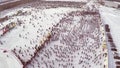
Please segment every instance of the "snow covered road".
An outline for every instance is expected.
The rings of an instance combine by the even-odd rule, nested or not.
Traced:
[[[109,68],[116,68],[116,66],[115,62],[120,60],[118,59],[114,59],[114,56],[117,55],[118,55],[119,58],[120,54],[120,41],[119,43],[120,39],[120,30],[119,32],[120,28],[120,10],[113,8],[102,6],[100,8],[101,19],[103,20],[104,24],[108,24],[110,29],[110,33],[113,39],[113,43],[114,43],[117,50],[116,52],[112,52],[111,49],[110,45],[112,45],[108,43],[109,55],[108,54],[109,58]]]
[[[120,43],[118,40],[120,40],[120,30],[119,32],[120,28],[120,10],[119,10],[112,8],[105,7],[101,6],[100,11],[101,9],[101,13],[102,19],[103,19],[105,24],[109,24],[112,36],[116,45],[118,48],[119,54],[120,52],[120,45],[119,47]]]

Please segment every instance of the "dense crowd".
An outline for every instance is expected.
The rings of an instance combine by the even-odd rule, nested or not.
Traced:
[[[24,66],[24,68],[106,68],[105,64],[104,66],[104,61],[107,56],[107,54],[103,52],[102,46],[103,38],[100,28],[101,23],[100,16],[97,9],[96,9],[94,5],[90,7],[85,7],[81,9],[83,10],[78,10],[72,9],[66,10],[63,8],[55,8],[47,9],[43,8],[43,9],[36,7],[38,8],[32,8],[32,6],[26,7],[23,8],[19,10],[11,15],[8,15],[9,19],[7,22],[11,22],[15,21],[16,23],[20,23],[20,25],[15,27],[13,31],[8,33],[10,34],[5,36],[4,36],[0,39],[0,43],[2,43],[2,47],[3,46],[13,45],[11,49],[12,51],[18,58],[22,63]],[[14,37],[11,37],[12,33],[15,34]],[[10,38],[12,38],[13,39],[9,41]],[[15,42],[15,43],[11,43],[11,42]],[[35,6],[38,4],[34,5]]]
[[[47,38],[50,34],[51,29],[59,20],[60,19],[67,13],[67,10],[64,10],[60,8],[58,10],[60,11],[58,11],[54,9],[38,9],[30,7],[24,7],[24,8],[22,7],[7,14],[8,20],[3,21],[3,23],[0,23],[0,26],[4,26],[3,27],[12,23],[13,22],[17,25],[10,31],[5,32],[5,35],[2,35],[2,37],[0,37],[0,46],[3,47],[7,47],[12,50],[15,55],[20,59],[22,63],[25,63],[29,61],[33,56],[34,58],[34,55],[36,51]],[[47,12],[52,11],[54,12],[49,13]],[[64,12],[61,12],[62,11]]]
[[[64,17],[60,20],[59,24],[58,24],[54,27],[52,29],[51,35],[50,42],[45,44],[43,48],[39,51],[34,59],[31,60],[33,61],[29,63],[31,64],[26,65],[25,68],[97,68],[105,68],[104,62],[104,58],[107,57],[103,54],[102,49],[100,43],[103,43],[99,41],[100,37],[100,26],[99,26],[101,22],[99,16],[99,14],[92,14],[90,13],[86,14],[82,14],[86,11],[73,11]]]

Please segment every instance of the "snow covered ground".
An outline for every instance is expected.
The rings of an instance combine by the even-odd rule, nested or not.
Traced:
[[[0,49],[0,68],[22,68],[24,66],[22,64],[17,57],[13,54],[6,50],[6,51],[5,53],[4,49]]]
[[[107,48],[104,52],[103,48],[104,42],[105,40],[102,26],[103,26],[101,22],[98,10],[96,10],[96,6],[91,6],[91,4],[89,4],[83,8],[73,8],[67,7],[47,8],[49,9],[30,7],[30,6],[18,8],[9,12],[6,13],[2,16],[7,16],[8,19],[1,23],[0,24],[0,34],[2,34],[2,28],[7,26],[6,25],[10,23],[16,23],[15,27],[0,37],[0,49],[5,50],[7,50],[10,55],[14,54],[17,58],[18,59],[14,59],[17,64],[14,65],[22,65],[18,62],[21,61],[21,63],[25,64],[29,61],[31,62],[25,66],[23,67],[28,68],[41,68],[43,67],[48,68],[52,67],[59,68],[76,68],[80,67],[89,68],[103,68],[105,63],[106,61],[107,63],[106,57],[107,59]],[[50,41],[45,43],[43,48],[37,52],[36,51],[37,49],[41,47],[41,43],[42,45],[49,35],[51,37]],[[5,63],[10,61],[6,61],[6,62],[2,59],[0,59],[0,60],[5,62]],[[0,56],[4,56],[4,53],[0,53],[3,54]],[[104,68],[107,68],[106,64]],[[0,65],[2,67],[5,65]],[[35,51],[36,52],[36,56],[35,53]],[[9,57],[6,58],[9,59]],[[19,59],[18,61],[16,60]]]
[[[8,24],[12,22],[15,22],[17,24],[21,23],[20,25],[16,25],[16,27],[9,32],[8,32],[4,35],[0,37],[0,46],[1,48],[5,48],[11,50],[13,50],[16,55],[17,56],[24,62],[26,62],[31,59],[34,55],[35,49],[33,48],[41,46],[41,42],[42,44],[44,39],[45,40],[47,35],[50,33],[52,27],[58,23],[61,18],[62,20],[62,17],[66,15],[66,13],[73,11],[79,10],[80,9],[68,8],[64,8],[60,7],[62,8],[40,9],[33,8],[29,7],[31,8],[20,8],[6,14],[6,15],[9,19],[5,21],[0,24],[1,29],[7,25]]]
[[[99,16],[99,14],[92,15],[86,14],[84,12],[82,16],[82,11],[74,11],[70,13],[67,16],[62,18],[59,24],[55,27],[53,27],[53,29],[51,37],[52,37],[50,42],[46,43],[45,47],[38,52],[36,56],[32,61],[30,64],[28,64],[26,68],[60,68],[104,68],[104,64],[105,56],[102,50],[102,45],[101,45],[103,41],[103,36],[99,36],[103,34],[99,31],[101,27],[100,26],[99,24],[101,23]],[[98,40],[101,39],[102,41]],[[106,65],[105,68],[107,68]],[[85,14],[85,16],[83,15]],[[93,22],[90,22],[91,21]]]

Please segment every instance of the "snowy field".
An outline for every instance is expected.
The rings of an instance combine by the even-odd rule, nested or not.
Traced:
[[[29,6],[25,7],[21,7],[13,10],[4,14],[5,20],[2,22],[0,22],[0,50],[1,48],[0,55],[0,68],[16,68],[16,66],[20,67],[20,68],[24,67],[25,68],[79,68],[107,68],[107,57],[107,52],[104,34],[103,23],[101,22],[100,15],[96,6],[91,6],[91,4],[86,4],[88,5],[82,8],[61,7],[51,8],[37,8]],[[6,57],[6,60],[2,60],[5,59]],[[9,64],[12,63],[14,64]],[[6,66],[4,65],[7,64]]]

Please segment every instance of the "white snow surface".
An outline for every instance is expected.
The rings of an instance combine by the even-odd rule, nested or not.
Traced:
[[[57,24],[60,20],[61,19],[68,13],[72,11],[76,11],[81,9],[67,8],[61,8],[63,7],[57,8],[43,9],[39,9],[33,8],[29,7],[31,8],[21,8],[14,10],[13,11],[6,14],[5,15],[9,17],[9,20],[6,21],[1,24],[0,25],[0,29],[6,25],[12,22],[18,23],[18,20],[21,21],[22,24],[21,25],[17,25],[16,27],[6,34],[4,36],[0,37],[0,44],[0,48],[4,49],[2,50],[8,49],[6,50],[13,50],[15,49],[16,54],[19,55],[20,58],[26,62],[31,59],[35,51],[35,45],[40,46],[40,41],[44,39],[48,33],[50,33],[52,27]],[[101,60],[104,59],[104,56],[102,56],[103,52],[102,53],[102,48],[99,44],[98,49],[96,49],[98,44],[94,45],[96,46],[90,47],[90,48],[94,50],[89,52],[92,52],[88,54],[86,50],[87,48],[88,47],[84,47],[83,51],[80,52],[80,54],[82,54],[82,53],[86,55],[86,53],[88,58],[89,55],[93,57],[90,62],[86,62],[86,59],[84,59],[84,65],[80,65],[80,67],[83,66],[87,65],[87,66],[88,67],[99,68],[103,67],[103,62],[105,61]],[[44,53],[47,53],[46,49],[50,50],[48,49],[55,47],[54,49],[58,48],[57,47],[57,45],[60,46],[64,44],[58,43],[61,41],[56,41],[54,42],[48,45],[52,45],[47,47],[42,51],[46,50],[44,51],[42,55],[38,58],[36,58],[34,59],[36,64],[35,67],[37,64],[36,59],[41,59],[37,61],[41,62],[39,63],[42,64],[44,63],[43,68],[46,63],[44,62],[47,62],[47,58],[45,56],[45,61],[39,61],[43,59],[41,58],[44,57]],[[70,59],[71,62],[73,61],[76,63],[73,63],[75,65],[76,65],[75,68],[77,68],[77,63],[78,62],[81,60],[83,60],[82,58],[87,57],[83,55],[80,57],[79,53],[77,52],[73,54],[75,55],[71,55],[72,58],[77,57],[73,60],[74,59]],[[1,53],[0,58],[2,55],[2,59],[0,59],[0,60],[4,62],[2,65],[0,61],[0,66],[3,68],[5,68],[4,66],[4,64],[9,63],[11,63],[11,59],[9,59],[9,57],[5,58],[9,60],[10,61],[4,61],[3,59],[4,53]],[[75,30],[77,30],[77,26],[77,22],[79,22],[77,15],[76,17],[73,17],[73,21],[71,22],[76,23],[76,24],[74,24],[76,28]],[[89,29],[89,25],[85,24],[81,29],[83,29],[83,34],[85,30],[87,32]],[[93,32],[94,37],[100,36],[98,34],[98,29],[96,28]],[[91,45],[91,43],[96,42],[95,39],[88,38],[89,42],[87,46]],[[20,66],[20,67],[21,68],[21,63],[14,58],[15,63],[16,61],[16,66]],[[53,53],[53,57],[49,57],[51,58],[50,64],[51,62],[52,64],[52,60],[57,59],[53,58],[56,57],[55,53]],[[68,39],[64,41],[69,41],[70,39],[66,37],[69,33],[62,34]],[[96,58],[102,58],[102,59],[97,62],[96,61],[98,60],[94,58],[97,56],[99,56]],[[25,13],[25,15],[23,15],[18,13],[20,11],[21,13],[21,10],[23,14]],[[9,67],[6,68],[12,68],[10,67],[13,65],[5,65]],[[13,54],[9,51],[9,54],[11,55]],[[60,52],[64,55],[63,56],[67,53],[65,53]],[[71,25],[70,26],[73,30],[73,26]],[[58,63],[57,63],[56,67],[60,64]],[[34,64],[34,61],[30,63],[33,64]],[[85,37],[85,40],[87,40],[87,37]],[[75,38],[71,39],[74,40],[77,38]],[[13,68],[19,68],[17,67],[12,67]],[[91,18],[89,15],[88,18]],[[78,61],[78,59],[79,58],[81,59]],[[86,15],[86,18],[88,21],[87,17]],[[83,45],[81,42],[81,46]],[[32,68],[31,64],[30,67],[31,68]],[[67,48],[64,46],[63,46],[63,47]],[[61,54],[60,53],[58,54],[59,55]],[[60,58],[59,58],[59,59],[63,60]],[[67,61],[67,59],[65,59],[66,61]],[[71,64],[72,66],[72,63],[69,63]],[[69,26],[68,24],[67,27]],[[73,35],[76,36],[78,35]],[[103,12],[102,14],[104,14]],[[83,22],[82,24],[84,24]],[[65,24],[64,26],[66,26]],[[68,30],[70,30],[69,28]],[[77,34],[76,32],[75,34]],[[83,41],[82,39],[81,41]],[[58,50],[54,50],[56,51]],[[78,54],[79,56],[77,56]],[[68,62],[69,60],[68,58]],[[86,64],[90,64],[88,65]],[[55,46],[52,46],[53,45]],[[49,62],[49,59],[48,60]],[[62,67],[62,64],[61,65]],[[29,65],[28,66],[29,68]]]
[[[3,53],[4,49],[0,49],[0,68],[22,68],[23,66],[17,57],[13,54],[9,52]]]
[[[13,29],[9,32],[4,35],[5,36],[0,37],[0,42],[3,44],[0,44],[1,49],[2,48],[5,48],[9,50],[15,50],[13,49],[17,50],[15,51],[18,56],[23,60],[25,61],[23,62],[26,62],[31,59],[31,58],[33,55],[35,51],[34,47],[37,45],[38,46],[40,46],[40,41],[44,40],[44,36],[45,38],[47,34],[50,33],[52,27],[57,24],[62,17],[65,16],[66,13],[73,11],[79,10],[80,9],[68,8],[59,8],[43,9],[30,8],[32,7],[28,8],[20,8],[6,14],[10,19],[6,21],[1,24],[0,25],[1,28],[12,22],[18,23],[18,20],[21,21],[22,24],[20,25],[18,25]],[[23,11],[21,13],[27,12],[26,13],[25,15],[20,14],[20,16],[18,13],[19,11]],[[29,53],[27,52],[28,50],[29,52]],[[17,14],[19,15],[16,15]]]

